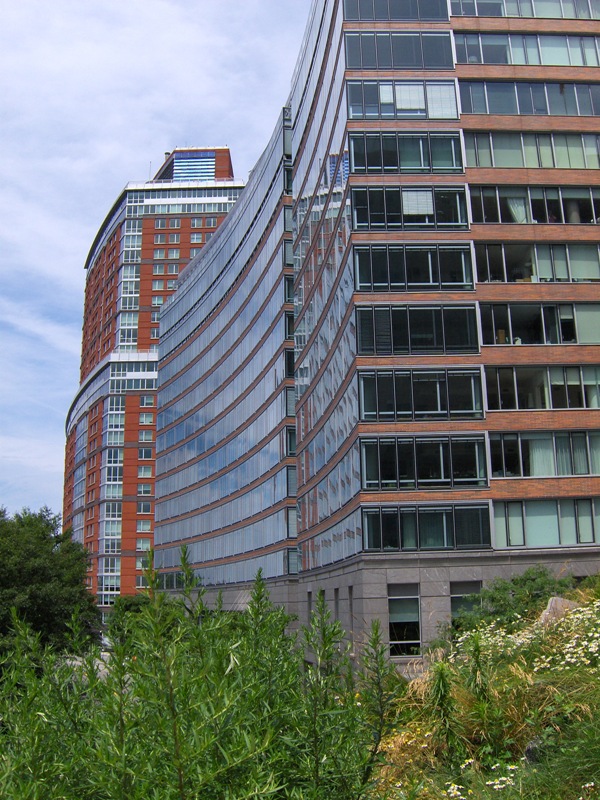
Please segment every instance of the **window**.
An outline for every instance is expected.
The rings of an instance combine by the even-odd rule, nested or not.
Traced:
[[[138,496],[152,495],[152,485],[147,483],[142,483],[137,485],[137,492]]]
[[[531,344],[600,343],[600,331],[597,322],[600,317],[600,304],[485,304],[480,305],[482,326],[482,343],[486,345],[495,344]]]
[[[152,283],[152,290],[155,291],[159,291],[164,289],[164,281],[162,280],[153,280]]]
[[[285,324],[285,338],[289,339],[294,337],[294,314],[291,312],[285,312],[285,318],[284,316]]]
[[[488,403],[489,410],[527,409],[596,408],[600,407],[600,367],[595,366],[575,367],[545,367],[534,366],[530,367],[485,367]]]
[[[177,281],[173,279],[167,281],[166,289],[171,291],[175,290],[177,283]]]
[[[292,456],[296,454],[296,429],[291,427],[285,428],[286,436],[286,456]]]
[[[199,228],[203,227],[203,219],[201,218],[192,218],[191,221],[191,228]]]
[[[151,328],[150,331],[150,339],[153,340],[158,340],[160,335],[160,329],[158,328]]]
[[[599,541],[600,505],[596,499],[555,499],[518,502],[494,503],[495,548],[517,547],[536,548],[571,546],[593,544]]]
[[[472,306],[452,306],[436,307],[414,306],[410,307],[371,306],[356,308],[357,347],[359,355],[396,355],[412,353],[478,352],[478,341],[475,310]]]
[[[171,259],[179,259],[180,257],[180,250],[177,248],[172,248],[168,249],[168,258]]]
[[[388,4],[388,0],[365,0],[344,0],[344,19],[353,21],[388,20],[392,21],[401,20],[448,20],[448,11],[446,3],[441,0],[413,0],[407,3],[398,3],[392,0]]]
[[[350,160],[351,171],[356,174],[373,173],[425,172],[449,173],[462,171],[462,158],[459,135],[453,134],[432,134],[417,132],[411,134],[377,133],[356,134],[352,132],[349,136]]]
[[[149,560],[147,556],[137,556],[136,559],[136,570],[144,570],[148,569],[149,565]]]
[[[140,407],[153,407],[155,404],[155,399],[153,395],[140,395]]]
[[[458,505],[418,507],[410,506],[372,507],[364,509],[362,514],[363,530],[363,546],[365,551],[397,551],[453,549],[472,549],[489,548],[491,544],[490,531],[490,510],[487,504],[483,505]]]
[[[152,296],[152,306],[161,306],[164,302],[164,297],[162,296]]]
[[[285,377],[294,377],[294,350],[285,350]]]
[[[206,217],[205,220],[205,227],[211,228],[212,227],[216,227],[217,225],[217,219],[218,218],[210,216],[212,217]]]
[[[488,186],[470,186],[472,215],[473,223],[492,223],[529,224],[533,222],[547,224],[593,224],[600,216],[600,189],[584,187],[572,188],[568,187]]]
[[[457,63],[510,64],[538,64],[562,66],[599,66],[597,37],[554,35],[490,34],[467,34],[455,33],[455,39]]]
[[[455,84],[449,81],[393,81],[347,81],[348,114],[350,119],[425,119],[457,119],[458,113]]]
[[[457,418],[482,418],[483,409],[480,372],[461,369],[449,370],[379,370],[375,372],[359,372],[359,383],[360,419],[366,421],[398,421],[414,419]]]
[[[597,169],[600,165],[599,137],[595,134],[547,133],[487,132],[485,133],[465,133],[465,146],[468,166],[518,168],[558,168]]]
[[[136,550],[139,552],[149,552],[151,549],[151,538],[136,538]]]
[[[172,229],[179,229],[181,226],[181,220],[178,218],[170,218],[169,221],[169,228]],[[171,238],[170,241],[172,241]]]
[[[136,520],[136,531],[140,533],[150,532],[152,524],[150,520]]]
[[[168,274],[175,275],[179,274],[179,265],[177,264],[169,264],[168,267]]]
[[[155,234],[154,237],[154,244],[162,244],[166,243],[166,234]]]
[[[562,83],[544,83],[485,81],[459,81],[462,113],[491,114],[500,114],[582,116],[600,115],[600,90],[596,84]]]
[[[154,259],[164,259],[165,257],[165,249],[161,248],[157,249],[155,249],[153,255]]]
[[[469,289],[473,287],[471,252],[469,248],[461,246],[391,245],[354,246],[355,282],[357,291],[436,291],[440,289]]]
[[[442,228],[466,228],[468,224],[464,189],[446,188],[421,188],[380,187],[356,189],[352,189],[353,226],[355,230]]]
[[[288,275],[284,275],[284,302],[289,303],[294,301],[294,280],[292,276]]]
[[[389,584],[388,590],[389,633],[390,649],[390,656],[414,656],[420,653],[420,631],[419,584]]]
[[[600,471],[600,434],[581,432],[524,432],[522,433],[490,433],[490,444],[492,477],[545,477],[596,474]]]
[[[190,251],[190,258],[193,258],[197,256],[201,253],[202,248],[191,248]]]
[[[176,244],[180,243],[180,234],[178,233],[170,233],[168,236],[168,240],[169,244]]]
[[[154,225],[155,229],[164,229],[166,226],[166,219],[162,218],[158,219],[154,219]]]
[[[143,442],[153,441],[154,437],[154,431],[149,429],[145,429],[138,431],[138,441]]]
[[[152,514],[151,505],[151,501],[141,501],[137,503],[137,514]]]
[[[138,460],[151,460],[153,457],[152,448],[138,448]]]
[[[385,438],[361,440],[362,488],[371,491],[379,491],[468,486],[487,486],[487,472],[484,442],[482,438],[443,437],[433,436],[429,438]]]
[[[459,16],[514,17],[593,19],[600,19],[600,7],[591,0],[578,0],[574,2],[567,0],[451,0],[452,15]]]
[[[190,237],[190,242],[193,244],[202,243],[202,233],[192,233]]]
[[[372,33],[349,33],[345,34],[346,50],[346,65],[348,69],[453,69],[453,57],[449,33],[421,33],[413,32],[391,33],[386,32]]]
[[[154,264],[153,267],[153,274],[156,275],[163,275],[164,273],[164,265],[162,264]]]
[[[152,466],[138,466],[138,478],[148,478],[152,477]]]
[[[451,617],[453,621],[463,613],[472,610],[477,602],[477,599],[471,596],[481,593],[482,581],[450,581]]]
[[[600,281],[600,257],[597,244],[535,244],[521,243],[512,245],[486,244],[475,244],[477,275],[479,282],[502,281],[514,282],[583,281]]]

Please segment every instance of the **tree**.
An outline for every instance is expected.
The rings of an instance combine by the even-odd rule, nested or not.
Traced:
[[[42,643],[62,648],[68,643],[72,618],[81,632],[88,636],[97,628],[99,616],[93,600],[85,586],[88,555],[85,549],[72,539],[71,532],[60,532],[60,518],[45,507],[36,513],[27,509],[10,517],[4,508],[0,508],[0,643],[9,636],[13,626],[12,616],[14,608],[18,617],[26,622],[40,635]]]
[[[522,573],[509,579],[497,578],[481,590],[479,594],[471,595],[467,598],[471,604],[469,609],[461,613],[456,620],[456,627],[460,630],[469,630],[481,624],[488,624],[494,621],[507,628],[518,624],[521,619],[532,619],[542,611],[551,596],[560,595],[572,587],[574,582],[571,575],[556,578],[545,566],[539,565],[528,568]]]

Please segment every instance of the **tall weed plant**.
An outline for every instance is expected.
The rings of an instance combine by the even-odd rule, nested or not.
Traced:
[[[394,725],[397,700],[404,687],[386,657],[380,631],[376,628],[364,651],[363,664],[352,669],[339,624],[332,620],[323,597],[318,598],[311,623],[298,638],[288,634],[290,617],[270,603],[263,579],[257,579],[248,609],[241,614],[209,609],[189,573],[182,596],[176,601],[156,591],[152,580],[147,603],[115,620],[109,654],[94,650],[79,658],[61,655],[48,648],[16,619],[14,645],[0,665],[0,797],[12,800],[247,800],[266,797],[281,800],[353,800],[385,796],[379,788],[377,769],[382,757],[381,744]]]

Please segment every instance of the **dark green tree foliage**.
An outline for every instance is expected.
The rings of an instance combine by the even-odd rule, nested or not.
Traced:
[[[510,628],[522,620],[532,619],[542,611],[550,598],[555,595],[559,596],[573,586],[573,576],[557,578],[544,566],[534,566],[508,580],[497,578],[481,590],[479,594],[469,596],[471,608],[458,616],[455,626],[460,630],[470,630],[482,623],[488,624],[494,621],[500,626]]]
[[[183,597],[175,601],[156,591],[152,575],[149,601],[134,613],[123,612],[110,658],[91,652],[82,659],[68,659],[44,647],[21,623],[11,652],[0,667],[0,796],[18,800],[246,800],[262,798],[281,800],[354,800],[383,797],[375,785],[373,766],[379,762],[381,739],[394,725],[394,708],[403,686],[384,657],[379,634],[375,634],[366,649],[365,666],[352,674],[338,624],[330,619],[323,599],[319,599],[312,624],[300,640],[286,632],[290,620],[282,610],[271,605],[263,580],[257,580],[248,609],[241,614],[206,608],[202,591],[189,581]]]
[[[12,627],[12,610],[38,634],[43,644],[51,644],[59,648],[64,646],[73,620],[82,632],[90,633],[98,626],[98,616],[93,600],[85,587],[87,556],[84,548],[72,540],[70,532],[62,533],[60,529],[60,518],[44,508],[36,513],[26,509],[10,518],[5,509],[0,508],[0,648],[4,647]]]

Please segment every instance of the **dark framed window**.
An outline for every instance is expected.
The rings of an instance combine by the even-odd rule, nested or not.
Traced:
[[[479,352],[475,310],[474,306],[369,306],[356,308],[357,332],[357,346],[359,355],[395,355],[413,353],[473,352]]]
[[[468,218],[466,208],[464,188],[396,187],[366,187],[352,189],[353,226],[355,230],[420,229],[442,228],[453,229],[464,229],[468,227]]]
[[[400,33],[351,32],[345,34],[346,50],[346,65],[348,69],[452,69],[454,64],[450,36],[447,32],[433,33],[404,32]]]
[[[420,653],[420,611],[419,584],[389,584],[388,590],[390,656],[414,656]]]
[[[442,0],[344,0],[344,19],[350,21],[379,21],[428,20],[448,20],[448,14],[447,4]]]
[[[371,491],[384,491],[409,489],[452,488],[463,486],[487,486],[487,471],[484,440],[480,437],[434,437],[361,439],[362,474],[362,488]]]

